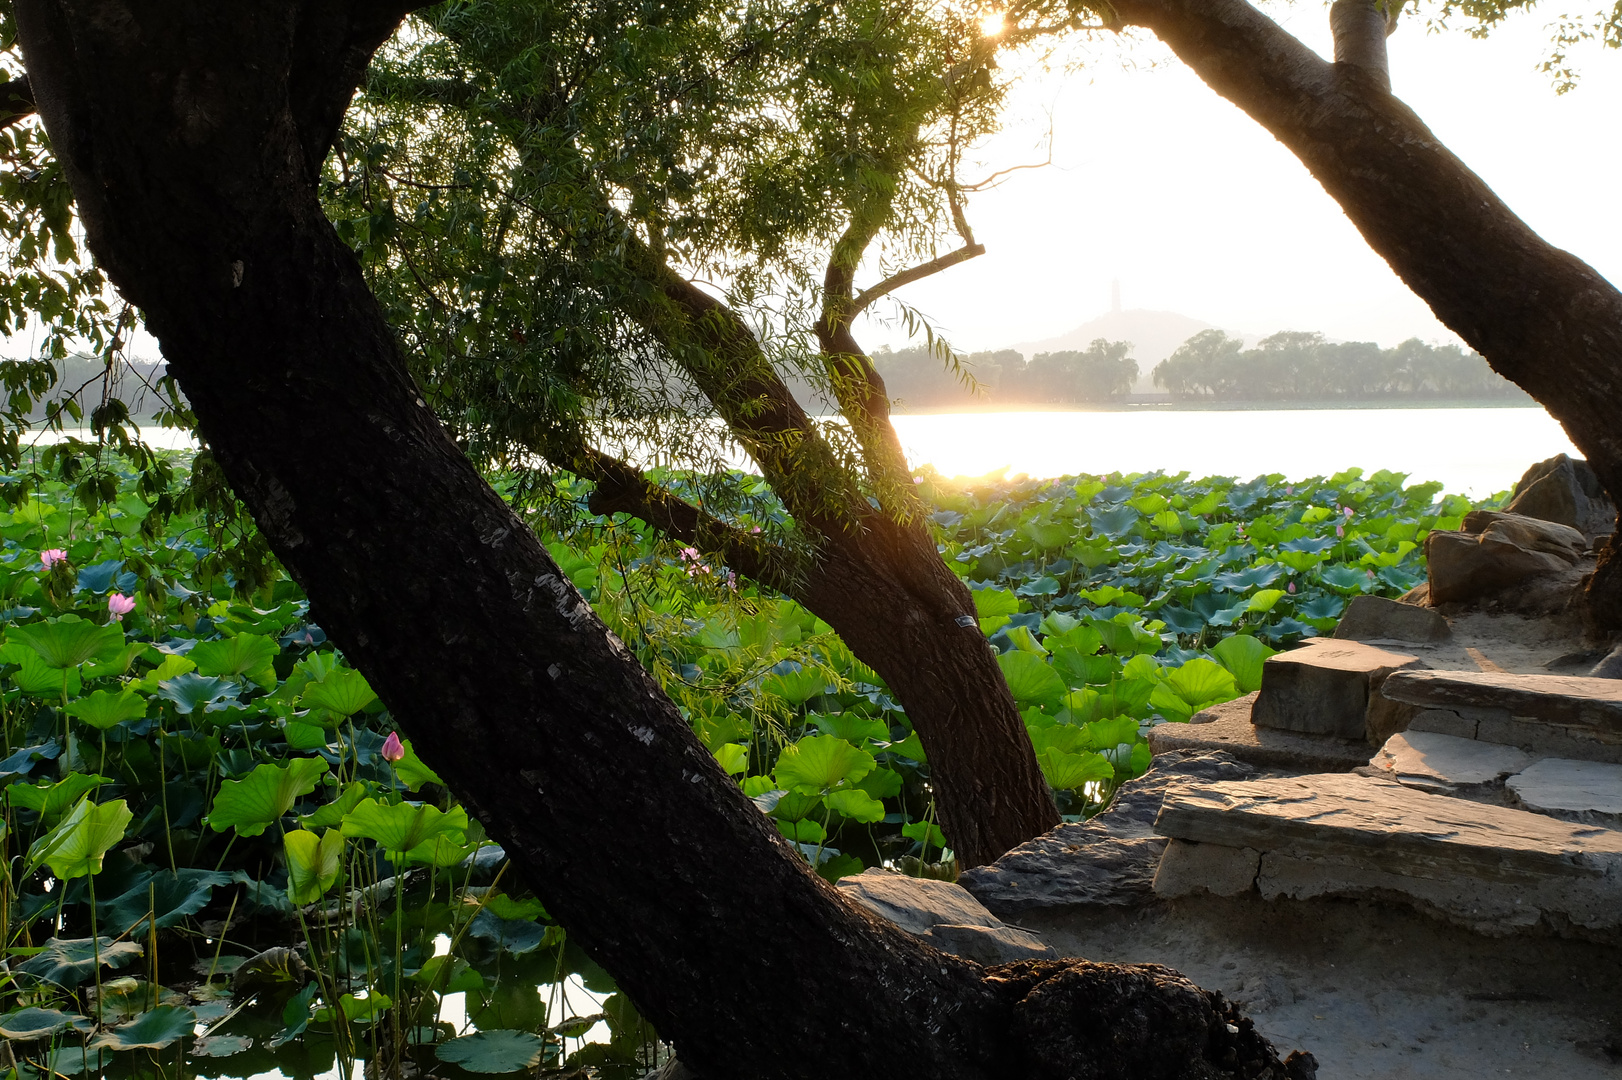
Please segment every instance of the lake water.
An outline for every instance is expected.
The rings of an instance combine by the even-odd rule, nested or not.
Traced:
[[[1411,482],[1442,481],[1446,491],[1481,498],[1512,487],[1529,465],[1562,452],[1581,457],[1557,422],[1541,408],[1331,409],[1232,411],[1149,409],[1101,412],[1058,411],[900,415],[893,420],[913,466],[929,464],[947,476],[979,476],[1003,467],[1038,478],[1082,473],[1166,471],[1248,478],[1275,471],[1293,479],[1332,474],[1353,466],[1407,473]]]
[[[979,476],[1002,468],[1036,477],[1089,473],[1164,471],[1249,478],[1266,473],[1284,473],[1291,479],[1332,474],[1352,466],[1408,473],[1413,483],[1441,480],[1447,492],[1481,498],[1513,486],[1529,465],[1562,452],[1580,456],[1558,424],[1542,408],[1446,408],[1247,410],[1188,410],[1150,407],[1117,411],[982,412],[898,415],[893,420],[913,466],[931,465],[947,476]],[[153,428],[145,432],[155,445],[178,449],[194,445],[185,433]]]

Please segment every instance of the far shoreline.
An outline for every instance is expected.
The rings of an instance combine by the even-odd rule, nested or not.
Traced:
[[[1543,409],[1535,400],[1473,399],[1428,399],[1422,398],[1292,401],[1273,399],[1257,401],[1220,400],[1216,401],[1139,397],[1118,402],[967,404],[911,408],[899,403],[891,409],[893,415],[989,414],[1039,412],[1067,413],[1174,412],[1221,412],[1379,410],[1474,409]]]

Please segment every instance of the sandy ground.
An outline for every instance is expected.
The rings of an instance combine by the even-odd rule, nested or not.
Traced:
[[[1039,933],[1062,953],[1102,961],[1162,963],[1179,969],[1201,986],[1221,990],[1244,1007],[1281,1052],[1303,1048],[1318,1057],[1321,1080],[1407,1078],[1444,1080],[1514,1075],[1579,1080],[1616,1080],[1622,1076],[1622,949],[1548,937],[1486,938],[1397,907],[1347,901],[1266,902],[1256,898],[1199,898],[1115,913],[1094,908],[1076,915],[1030,914],[1019,924]]]

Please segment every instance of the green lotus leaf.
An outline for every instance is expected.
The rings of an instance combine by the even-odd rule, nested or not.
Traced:
[[[357,671],[345,668],[337,668],[327,673],[325,677],[306,686],[299,701],[307,707],[325,709],[341,717],[350,716],[361,711],[377,699],[366,679]]]
[[[289,898],[295,905],[307,905],[319,900],[336,882],[341,871],[344,846],[343,837],[339,830],[330,828],[320,835],[307,830],[288,831],[283,838],[288,877],[287,890]]]
[[[147,700],[132,688],[126,687],[117,691],[102,689],[69,703],[66,709],[67,713],[99,730],[106,730],[126,721],[144,718],[147,713]]]
[[[506,1074],[531,1069],[541,1062],[546,1044],[542,1037],[528,1032],[504,1029],[495,1029],[453,1039],[436,1046],[435,1053],[439,1059],[473,1072],[487,1074]]]
[[[874,799],[881,799],[898,795],[903,787],[903,779],[900,773],[893,769],[883,766],[879,766],[855,784],[856,788],[865,792]]]
[[[122,839],[133,816],[125,800],[121,799],[98,805],[91,802],[86,794],[51,831],[38,839],[29,850],[25,877],[42,865],[48,866],[56,877],[63,881],[100,872],[106,852]]]
[[[241,689],[239,684],[223,679],[202,676],[188,671],[158,684],[157,696],[173,703],[178,713],[186,715],[215,703],[236,698]]]
[[[32,649],[27,649],[18,657],[19,670],[11,674],[10,679],[23,693],[56,696],[65,693],[70,698],[76,696],[82,688],[82,677],[79,669],[54,667]]]
[[[884,750],[910,760],[922,763],[927,761],[921,740],[916,731],[908,734],[904,739],[888,744]]]
[[[1026,652],[1017,651],[1001,654],[996,658],[1015,701],[1021,704],[1057,705],[1068,689],[1059,674],[1039,657]]]
[[[363,782],[352,781],[343,788],[336,800],[321,806],[311,814],[300,816],[299,821],[301,826],[309,830],[333,828],[340,826],[345,816],[356,806],[367,797],[367,787]]]
[[[785,748],[779,756],[774,775],[780,787],[806,794],[819,794],[859,780],[875,767],[876,761],[871,754],[833,736],[820,735],[803,738]]]
[[[1129,715],[1096,720],[1080,725],[1085,737],[1080,746],[1086,749],[1097,750],[1111,749],[1123,743],[1137,743],[1139,723]]]
[[[1195,710],[1200,709],[1212,704],[1233,699],[1239,695],[1235,677],[1225,667],[1202,657],[1191,660],[1165,675],[1164,684]]]
[[[789,821],[779,819],[776,823],[779,830],[786,838],[797,843],[817,845],[823,844],[827,838],[826,830],[820,822],[810,818]]]
[[[856,821],[870,824],[883,820],[886,812],[883,803],[873,798],[866,792],[858,788],[835,791],[825,796],[823,801],[830,809]]]
[[[528,954],[543,946],[552,934],[553,928],[528,919],[512,919],[502,918],[487,908],[474,917],[468,931],[472,936],[486,940],[516,956]]]
[[[904,836],[923,844],[927,848],[932,847],[944,850],[947,844],[947,840],[943,832],[935,823],[926,821],[919,821],[904,825],[901,831]]]
[[[155,915],[156,926],[162,930],[176,925],[207,907],[215,888],[231,884],[232,878],[228,872],[183,867],[177,873],[166,870],[143,876],[114,899],[98,905],[104,927],[137,938],[147,930],[149,915]]]
[[[975,589],[971,591],[978,617],[983,619],[1017,614],[1021,608],[1017,597],[1012,591],[1005,589]]]
[[[286,720],[283,727],[283,735],[289,747],[294,750],[307,752],[323,749],[328,745],[328,734],[326,729],[320,725],[294,720]]]
[[[239,836],[257,836],[288,812],[297,798],[314,790],[320,777],[328,771],[327,762],[317,758],[295,758],[280,766],[268,763],[258,765],[244,780],[223,782],[208,815],[209,826],[217,833],[234,828]]]
[[[115,942],[111,937],[99,937],[99,945],[90,938],[72,939],[48,938],[41,952],[17,966],[15,970],[39,980],[69,989],[75,988],[94,974],[98,958],[102,966],[120,968],[143,953],[141,945],[128,941]]]
[[[1088,510],[1085,515],[1094,531],[1117,540],[1123,539],[1140,520],[1140,512],[1129,506],[1122,505],[1108,510]]]
[[[70,1028],[77,1031],[88,1031],[94,1027],[93,1022],[83,1015],[48,1008],[28,1007],[0,1016],[0,1037],[20,1041],[28,1041],[47,1037]]]
[[[1247,605],[1247,612],[1265,613],[1272,610],[1287,594],[1285,590],[1277,589],[1263,589],[1252,595]]]
[[[280,646],[270,638],[250,633],[240,633],[232,637],[198,643],[187,655],[196,665],[197,672],[202,675],[233,678],[248,677],[262,686],[274,686],[277,680],[271,661],[280,651]]]
[[[54,783],[44,782],[35,785],[13,784],[5,788],[5,799],[11,806],[30,809],[40,814],[43,820],[50,821],[68,810],[87,793],[102,784],[110,782],[109,778],[93,774],[73,773]]]
[[[1048,748],[1037,755],[1037,760],[1050,786],[1056,790],[1069,790],[1079,788],[1088,783],[1112,779],[1114,775],[1114,766],[1100,753],[1066,753],[1054,748]]]
[[[740,744],[728,743],[722,745],[713,752],[716,759],[724,771],[730,775],[742,775],[748,770],[749,756],[747,748]]]
[[[31,646],[47,665],[58,670],[77,667],[91,660],[107,659],[119,653],[125,647],[125,635],[119,624],[98,625],[74,615],[64,615],[44,622],[12,627],[8,635]]]
[[[864,716],[854,712],[831,714],[813,714],[807,718],[824,734],[836,737],[855,745],[860,745],[866,742],[888,742],[892,736],[889,726],[881,720]]]
[[[1235,635],[1227,638],[1212,647],[1211,652],[1224,667],[1233,675],[1238,691],[1242,694],[1254,692],[1260,688],[1264,661],[1276,652],[1252,635]]]
[[[761,683],[761,690],[782,698],[796,707],[825,692],[829,683],[827,673],[817,666],[803,666],[797,669],[786,669],[766,676]]]
[[[406,802],[385,805],[372,797],[358,803],[343,819],[342,836],[375,840],[388,854],[403,855],[441,838],[454,845],[464,845],[468,821],[466,810],[459,806],[446,813],[431,805]]]
[[[245,1051],[253,1046],[254,1040],[251,1036],[233,1035],[214,1035],[196,1039],[190,1048],[191,1057],[214,1058],[226,1058]]]
[[[407,739],[402,742],[404,756],[393,765],[395,777],[410,791],[418,791],[424,784],[431,783],[443,786],[444,782],[439,775],[427,766],[415,752],[411,740]]]
[[[162,1049],[191,1034],[197,1019],[192,1009],[178,1006],[159,1006],[148,1011],[132,1022],[103,1033],[92,1042],[91,1047],[117,1050]]]

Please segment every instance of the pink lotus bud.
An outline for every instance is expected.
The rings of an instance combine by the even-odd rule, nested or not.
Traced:
[[[391,732],[385,740],[379,752],[381,757],[391,764],[400,761],[405,755],[405,750],[397,733]]]
[[[1351,518],[1354,514],[1353,507],[1347,506],[1343,508],[1345,518]]]
[[[1293,486],[1286,486],[1286,495],[1293,495],[1294,491]]]
[[[136,605],[134,598],[125,596],[119,593],[112,593],[108,599],[108,611],[113,621],[121,621],[124,616],[134,610]]]
[[[67,557],[65,550],[56,548],[41,551],[40,556],[43,569],[49,571],[54,564],[58,562],[65,561]]]
[[[1338,524],[1336,528],[1336,533],[1337,537],[1344,537],[1344,527]]]
[[[1287,589],[1288,593],[1293,594],[1296,592],[1296,585],[1293,581],[1289,581]]]

